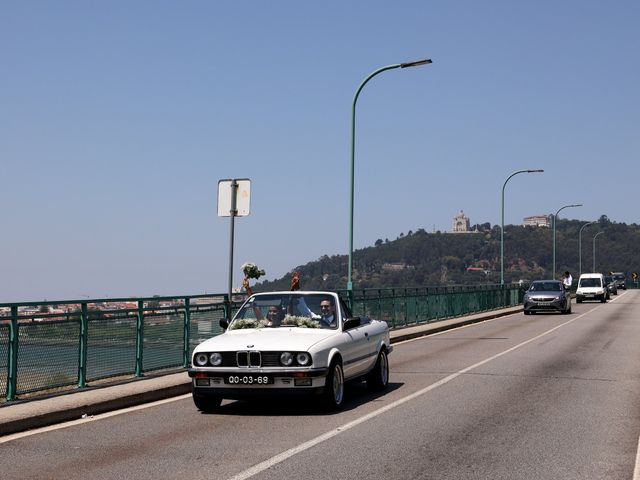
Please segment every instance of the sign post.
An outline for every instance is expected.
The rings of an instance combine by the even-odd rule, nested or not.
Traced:
[[[250,179],[224,179],[218,181],[218,216],[230,216],[230,248],[229,261],[228,284],[228,310],[227,315],[230,316],[231,312],[233,273],[234,239],[235,216],[249,216],[250,208]]]

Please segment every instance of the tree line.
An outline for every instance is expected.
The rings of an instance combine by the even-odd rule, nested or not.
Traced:
[[[429,233],[422,229],[401,234],[394,240],[378,239],[374,245],[355,251],[353,255],[353,288],[379,288],[500,283],[500,226],[485,223],[475,226],[472,233]],[[559,219],[556,228],[556,278],[568,269],[576,279],[582,263],[582,273],[593,271],[593,238],[596,233],[603,232],[596,240],[596,272],[623,271],[629,276],[640,268],[640,253],[637,248],[640,243],[640,226],[636,224],[615,223],[603,214],[598,221],[582,230],[582,248],[580,253],[579,230],[588,222],[581,220]],[[506,283],[551,278],[553,269],[553,228],[512,225],[506,225],[504,233],[504,265]],[[291,272],[296,271],[300,274],[302,289],[345,289],[347,281],[348,255],[325,255],[316,260],[296,267],[281,278],[256,284],[254,291],[289,290]]]

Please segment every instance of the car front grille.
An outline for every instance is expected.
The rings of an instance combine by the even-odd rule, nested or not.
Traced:
[[[237,366],[236,356],[236,352],[223,352],[221,353],[222,357],[222,361],[221,366],[224,367],[233,367]]]
[[[553,298],[549,297],[532,297],[532,300],[538,302],[549,302],[553,301]]]
[[[237,367],[261,367],[261,353],[258,351],[238,351],[236,354]]]
[[[277,351],[268,351],[264,352],[256,351],[234,351],[230,352],[221,352],[222,360],[221,367],[282,367],[279,360],[281,352]]]
[[[281,366],[279,360],[280,352],[262,352],[262,366],[267,367],[277,367]]]

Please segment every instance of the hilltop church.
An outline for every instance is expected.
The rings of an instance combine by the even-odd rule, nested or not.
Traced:
[[[460,210],[459,214],[456,215],[453,220],[452,233],[477,233],[477,229],[475,230],[471,230],[469,218],[464,214],[463,210]]]

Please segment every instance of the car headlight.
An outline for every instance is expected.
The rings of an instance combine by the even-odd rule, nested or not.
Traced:
[[[198,366],[204,366],[207,364],[208,360],[208,355],[205,353],[197,353],[194,358],[194,363]]]
[[[222,354],[216,352],[211,354],[209,357],[209,360],[212,366],[217,366],[221,365],[222,361]]]
[[[306,366],[310,364],[311,360],[311,358],[309,354],[305,352],[301,352],[303,353],[298,353],[296,356],[296,360],[298,364],[302,366]]]
[[[555,295],[554,300],[560,300],[561,297],[560,296],[556,296]]]
[[[282,365],[286,366],[290,366],[293,362],[293,355],[289,352],[282,352],[280,356],[280,361]]]

